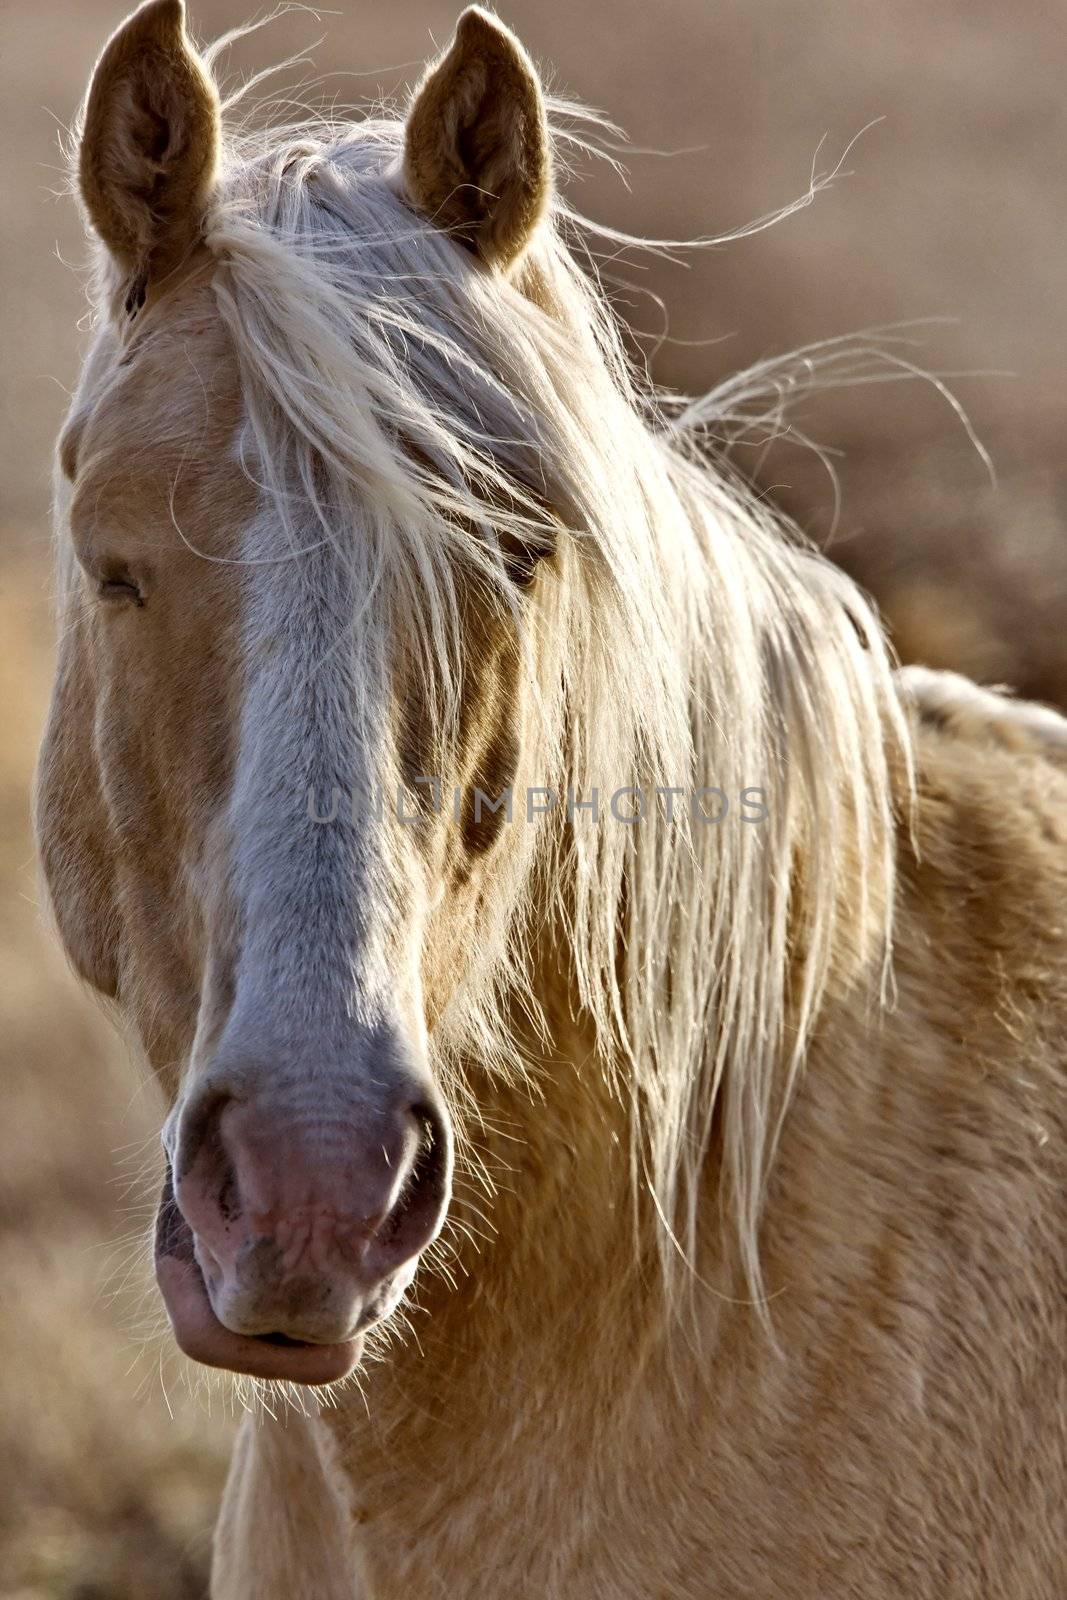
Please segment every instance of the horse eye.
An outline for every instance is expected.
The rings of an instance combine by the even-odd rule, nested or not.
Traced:
[[[110,603],[122,603],[131,604],[141,607],[145,604],[144,597],[138,585],[129,576],[114,576],[99,579],[97,589],[100,597]]]

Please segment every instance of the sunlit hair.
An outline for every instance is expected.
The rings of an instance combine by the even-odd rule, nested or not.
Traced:
[[[219,306],[238,355],[247,410],[246,467],[262,484],[294,556],[328,540],[357,571],[366,682],[382,682],[398,617],[412,640],[440,750],[453,739],[463,661],[462,599],[472,587],[519,628],[537,687],[529,735],[544,785],[605,797],[625,785],[764,790],[768,815],[761,825],[694,823],[685,804],[638,827],[557,821],[538,830],[535,858],[509,887],[509,910],[436,1033],[441,1057],[516,1070],[509,1025],[516,1004],[537,1005],[529,952],[531,920],[550,894],[569,931],[580,1003],[595,1029],[602,1069],[634,1106],[634,1185],[654,1198],[668,1291],[675,1294],[696,1254],[700,1174],[714,1145],[723,1198],[751,1293],[760,1295],[759,1216],[782,1117],[822,1002],[833,985],[870,980],[876,1003],[889,942],[894,873],[891,766],[906,765],[905,738],[879,626],[859,591],[708,457],[702,442],[732,404],[737,380],[688,409],[656,398],[629,361],[605,294],[575,253],[581,228],[559,200],[512,281],[488,269],[407,205],[398,180],[403,123],[383,117],[351,125],[230,138],[219,195],[206,224]],[[516,586],[507,555],[517,550],[546,552],[539,579],[528,595]]]

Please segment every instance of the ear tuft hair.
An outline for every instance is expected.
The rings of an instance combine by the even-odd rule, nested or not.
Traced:
[[[171,270],[195,242],[216,170],[220,136],[219,100],[215,87],[186,35],[184,0],[146,0],[111,37],[95,68],[86,103],[78,155],[78,181],[90,222],[118,263],[128,272],[150,279]]]
[[[499,20],[475,5],[461,15],[451,46],[426,72],[414,96],[405,133],[404,178],[410,199],[437,224],[458,236],[490,264],[507,268],[521,255],[546,210],[551,194],[551,151],[545,109],[537,73],[521,44]]]

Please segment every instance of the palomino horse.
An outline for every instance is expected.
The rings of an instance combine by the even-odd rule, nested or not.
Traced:
[[[215,1544],[217,1600],[596,1600],[924,1596],[1040,1600],[1067,1593],[1067,786],[1067,722],[944,675],[893,675],[875,620],[855,588],[707,462],[688,423],[715,417],[714,397],[688,414],[646,393],[629,370],[610,311],[565,244],[575,220],[553,192],[553,146],[574,134],[509,31],[474,8],[418,88],[406,118],[255,136],[226,128],[208,64],[188,43],[181,0],[150,0],[113,36],[92,78],[78,150],[79,191],[100,246],[95,339],[60,447],[60,555],[66,624],[39,783],[40,846],[60,932],[76,968],[128,1018],[170,1099],[155,1265],[177,1343],[199,1361],[284,1385],[304,1403],[245,1417]]]

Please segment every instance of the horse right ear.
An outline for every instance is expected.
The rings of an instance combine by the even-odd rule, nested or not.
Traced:
[[[95,68],[86,103],[78,152],[78,185],[90,222],[115,259],[139,286],[173,268],[195,243],[216,171],[220,136],[220,112],[217,91],[186,34],[184,0],[146,0],[112,36]]]
[[[405,129],[403,175],[409,197],[430,219],[476,251],[486,262],[506,269],[520,256],[548,207],[552,185],[550,143],[543,98],[537,74],[521,43],[498,19],[474,5],[461,15],[451,46],[426,72],[415,93]]]

